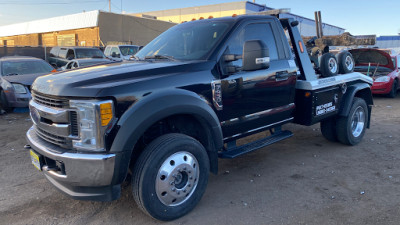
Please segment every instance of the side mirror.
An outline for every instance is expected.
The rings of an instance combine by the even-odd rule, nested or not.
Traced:
[[[242,61],[243,61],[242,70],[245,71],[251,71],[269,68],[270,64],[269,49],[265,43],[263,41],[259,40],[252,40],[244,42]]]

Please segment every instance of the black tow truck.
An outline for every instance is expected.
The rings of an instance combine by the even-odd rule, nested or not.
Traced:
[[[292,133],[281,128],[285,123],[294,123],[309,126],[320,122],[323,136],[332,141],[337,141],[347,145],[356,145],[361,141],[370,121],[371,109],[373,102],[370,88],[372,79],[360,73],[350,72],[346,74],[323,76],[316,74],[297,28],[298,22],[291,19],[281,19],[271,16],[252,16],[246,15],[188,22],[173,27],[148,44],[137,54],[132,62],[108,64],[59,73],[38,78],[32,86],[32,100],[30,104],[30,114],[34,125],[27,131],[27,140],[33,165],[42,172],[49,181],[64,193],[75,199],[87,200],[110,201],[120,197],[122,183],[128,178],[132,180],[132,190],[135,201],[144,212],[158,220],[173,220],[190,212],[200,200],[207,186],[209,172],[218,173],[218,158],[233,158],[291,137]],[[265,138],[240,146],[236,146],[236,140],[263,131],[269,131]],[[328,59],[327,68],[333,72],[337,69],[337,64]]]

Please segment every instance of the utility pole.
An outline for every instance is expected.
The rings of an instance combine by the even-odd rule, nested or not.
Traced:
[[[111,0],[109,0],[109,12],[111,12]]]

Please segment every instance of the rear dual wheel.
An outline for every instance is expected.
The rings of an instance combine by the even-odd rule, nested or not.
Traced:
[[[183,216],[192,210],[200,200],[204,192],[208,182],[209,167],[209,160],[205,149],[198,141],[186,135],[173,133],[164,135],[156,139],[146,147],[136,163],[132,177],[133,194],[136,202],[142,211],[159,220],[167,221],[176,219]]]
[[[356,145],[360,143],[365,133],[366,128],[368,119],[368,109],[365,100],[355,97],[353,100],[351,108],[349,114],[346,116],[340,116],[336,118],[332,119],[325,120],[321,122],[321,131],[324,137],[328,140],[333,142],[338,141],[344,144],[349,145]]]

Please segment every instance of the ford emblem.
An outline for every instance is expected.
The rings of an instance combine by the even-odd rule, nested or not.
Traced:
[[[38,111],[36,111],[38,110],[32,107],[30,107],[30,112],[31,118],[34,124],[37,125],[37,124],[40,120],[40,115]]]

